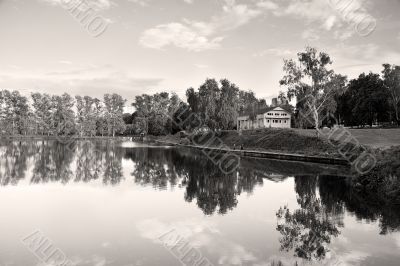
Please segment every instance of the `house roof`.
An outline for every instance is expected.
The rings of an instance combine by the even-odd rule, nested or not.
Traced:
[[[276,106],[278,107],[271,107],[263,108],[257,111],[257,115],[268,113],[268,112],[276,110],[277,111],[284,111],[290,114],[292,113],[288,108],[284,107]],[[247,112],[241,112],[240,111],[239,116],[249,116],[249,113]]]

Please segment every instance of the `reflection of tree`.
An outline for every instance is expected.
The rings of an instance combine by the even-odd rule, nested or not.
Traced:
[[[353,189],[353,188],[350,184],[348,179],[328,176],[324,176],[319,179],[319,189],[322,202],[330,212],[341,213],[346,209],[349,212],[354,214],[359,219],[363,219],[372,222],[379,221],[382,235],[391,232],[400,230],[400,206],[383,204],[375,198],[366,197]]]
[[[165,189],[168,185],[175,186],[178,181],[176,170],[172,162],[173,161],[172,154],[171,150],[158,149],[148,148],[137,148],[135,149],[128,149],[125,154],[125,158],[130,158],[135,164],[134,170],[131,175],[135,177],[134,178],[136,183],[142,185],[151,185],[155,188],[160,189]]]
[[[66,145],[56,141],[43,141],[37,143],[37,154],[34,156],[35,164],[32,175],[31,182],[34,183],[44,183],[54,181],[60,181],[66,183],[69,181],[73,174],[73,172],[70,166],[74,158],[74,152]]]
[[[188,174],[188,180],[184,182],[187,183],[185,198],[190,203],[195,197],[197,200],[197,204],[203,211],[207,215],[211,215],[218,209],[218,213],[223,214],[237,206],[237,195],[241,193],[236,189],[237,179],[235,175],[225,175],[220,171],[218,167],[212,165],[212,162],[207,160],[202,162],[201,164],[198,162],[192,165],[193,169]]]
[[[142,148],[127,150],[126,156],[132,159],[135,164],[135,168],[132,174],[135,178],[135,182],[142,185],[150,184],[155,187],[160,188],[165,188],[169,185],[172,187],[178,185],[186,187],[185,200],[189,202],[196,200],[198,206],[205,214],[210,215],[216,212],[223,214],[237,206],[237,196],[243,191],[251,192],[255,185],[262,183],[262,178],[254,178],[249,171],[239,170],[240,173],[248,173],[242,178],[241,174],[236,173],[229,175],[223,174],[217,165],[199,152],[193,150],[181,149],[172,149]]]
[[[31,148],[32,143],[28,143],[17,141],[2,141],[0,144],[0,184],[3,186],[10,185],[8,184],[14,185],[18,184],[19,180],[23,179],[25,177],[25,173],[27,169],[27,159],[32,155]]]
[[[90,141],[86,141],[84,142],[77,142],[76,145],[77,146],[75,151],[77,159],[76,160],[76,169],[75,182],[83,181],[84,182],[88,182],[93,180],[97,180],[101,175],[103,170],[103,165],[104,155],[98,142]]]
[[[104,164],[103,183],[107,185],[110,184],[110,185],[114,185],[119,184],[123,176],[122,166],[123,150],[115,145],[116,143],[109,141],[108,140],[104,148]]]
[[[286,251],[293,250],[296,256],[310,260],[315,259],[319,260],[324,259],[327,252],[329,251],[328,246],[332,236],[337,237],[339,233],[336,216],[329,212],[316,195],[316,185],[318,181],[318,177],[309,177],[304,176],[295,178],[297,196],[297,200],[301,208],[292,212],[286,207],[280,208],[277,214],[278,222],[277,229],[282,235],[280,241],[281,245],[281,249]]]

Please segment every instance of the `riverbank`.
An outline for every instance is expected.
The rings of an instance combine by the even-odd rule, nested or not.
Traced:
[[[224,153],[235,154],[239,156],[246,157],[260,158],[271,159],[292,161],[316,163],[325,164],[344,165],[349,166],[348,160],[337,158],[311,156],[296,154],[277,152],[272,152],[257,150],[242,150],[226,148],[221,148],[193,145],[178,143],[171,142],[158,140],[157,142],[161,144],[177,146],[202,150],[210,154],[215,153]]]
[[[294,130],[288,129],[259,129],[261,130],[244,131],[240,133],[236,131],[225,131],[213,133],[203,133],[195,135],[191,135],[187,138],[181,139],[179,135],[158,137],[157,140],[167,142],[174,144],[180,144],[212,147],[220,147],[222,142],[225,149],[235,150],[240,150],[241,145],[245,151],[262,152],[275,154],[288,154],[300,156],[336,159],[342,160],[343,158],[338,149],[336,143],[330,142],[323,138],[318,138],[316,135],[312,136],[301,134]]]

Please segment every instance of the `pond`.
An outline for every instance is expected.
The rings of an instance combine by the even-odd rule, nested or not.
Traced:
[[[32,140],[28,141],[0,141],[0,210],[1,214],[0,241],[0,265],[77,265],[81,266],[178,265],[238,265],[400,265],[400,210],[392,208],[383,208],[361,199],[348,185],[348,169],[334,166],[247,158],[241,158],[239,169],[229,174],[223,174],[218,167],[200,151],[182,148],[155,146],[116,141],[79,141],[71,143]]]

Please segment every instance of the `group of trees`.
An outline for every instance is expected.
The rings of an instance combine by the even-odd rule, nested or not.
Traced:
[[[103,101],[87,96],[76,96],[75,98],[66,93],[62,95],[53,95],[38,93],[31,94],[31,100],[16,91],[1,90],[0,93],[0,134],[42,135],[51,136],[64,136],[77,135],[81,137],[86,136],[113,136],[124,133],[125,125],[123,118],[123,111],[125,100],[118,94],[105,94]]]
[[[264,99],[258,99],[252,91],[245,91],[241,90],[233,83],[226,79],[222,79],[219,84],[215,79],[208,79],[199,87],[197,91],[193,88],[189,88],[186,92],[187,100],[191,111],[196,114],[196,116],[202,120],[204,125],[213,130],[217,129],[228,130],[236,128],[236,121],[239,114],[245,112],[255,119],[258,110],[268,107]]]
[[[287,88],[287,96],[290,100],[294,98],[297,100],[295,119],[297,127],[311,127],[318,128],[324,125],[330,126],[333,124],[343,124],[346,126],[361,126],[386,123],[400,125],[399,113],[400,105],[400,67],[394,65],[384,64],[383,67],[382,75],[371,73],[367,74],[361,73],[358,78],[348,81],[347,77],[336,73],[328,67],[333,63],[330,56],[323,52],[319,52],[314,48],[310,47],[306,47],[305,51],[298,53],[298,60],[285,60],[283,69],[286,74],[279,83]]]
[[[163,92],[150,95],[145,94],[136,96],[133,105],[136,110],[131,119],[130,134],[137,134],[141,133],[155,135],[164,135],[172,132],[172,118],[175,112],[179,107],[181,103],[180,98],[174,93],[170,94],[166,92]]]
[[[131,133],[135,134],[142,133],[155,135],[172,134],[182,130],[192,129],[200,127],[207,127],[213,130],[219,129],[224,130],[231,130],[236,128],[236,121],[239,114],[244,112],[249,114],[255,120],[258,110],[269,107],[264,99],[258,99],[252,91],[244,91],[226,79],[222,79],[219,83],[214,79],[207,79],[197,90],[193,88],[187,89],[186,93],[187,101],[183,102],[176,94],[171,94],[164,92],[151,95],[144,94],[136,97],[135,101],[132,105],[137,109],[130,119],[128,116],[126,119],[131,126]],[[193,119],[185,119],[191,116]]]
[[[367,74],[363,73],[356,79],[351,80],[347,85],[346,89],[339,95],[337,103],[338,103],[337,115],[339,120],[347,126],[360,126],[371,125],[378,123],[384,123],[400,125],[399,111],[400,107],[400,66],[392,66],[384,63],[383,68],[382,75],[371,73]]]

